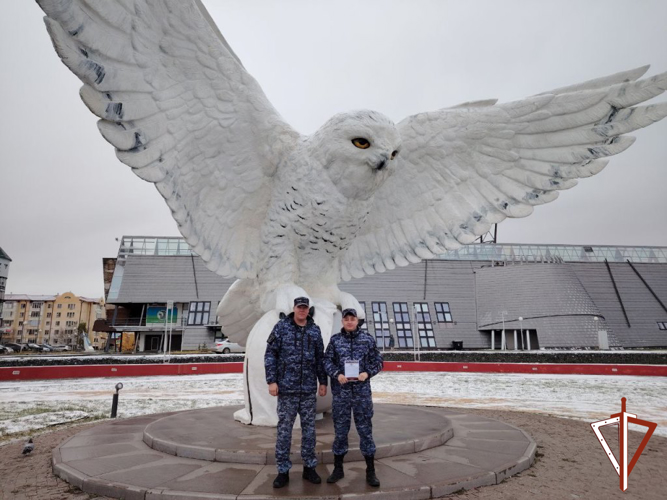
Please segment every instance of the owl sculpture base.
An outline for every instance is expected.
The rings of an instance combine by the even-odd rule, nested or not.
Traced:
[[[269,394],[265,376],[264,363],[264,356],[267,340],[273,328],[280,318],[279,310],[271,310],[263,315],[259,321],[253,327],[246,342],[246,355],[244,364],[243,379],[245,402],[245,407],[234,414],[235,420],[248,425],[271,426],[275,427],[278,423],[277,406],[277,398]],[[316,324],[320,327],[325,348],[334,332],[338,330],[341,323],[341,313],[333,303],[317,299],[313,299],[315,313],[313,318]],[[326,397],[317,396],[317,403],[316,410],[318,415],[331,411],[332,403],[331,394],[329,390]]]

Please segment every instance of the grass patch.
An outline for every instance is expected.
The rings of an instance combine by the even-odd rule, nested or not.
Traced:
[[[12,415],[13,418],[19,418],[27,416],[31,416],[49,413],[51,413],[55,410],[48,408],[42,408],[36,407],[34,408],[28,408],[20,411]]]
[[[103,414],[96,414],[89,417],[84,418],[72,421],[49,425],[49,426],[38,429],[28,430],[16,433],[0,435],[0,446],[10,441],[25,439],[29,437],[34,437],[39,435],[66,428],[94,422],[109,418]]]

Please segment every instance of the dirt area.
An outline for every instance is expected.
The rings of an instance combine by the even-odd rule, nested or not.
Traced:
[[[496,419],[518,427],[530,434],[537,443],[536,463],[530,468],[496,486],[485,487],[449,496],[460,500],[477,499],[502,500],[520,499],[561,500],[577,499],[594,500],[620,499],[665,500],[667,490],[667,438],[653,435],[630,475],[626,493],[619,490],[619,478],[588,423],[579,421],[535,414],[512,412],[500,412],[485,410],[471,410],[468,412]],[[612,451],[618,456],[618,427],[602,427],[602,434],[608,442]],[[645,434],[631,431],[629,435],[628,453],[631,458]]]
[[[663,500],[667,489],[667,438],[653,436],[629,477],[629,489],[624,493],[620,491],[618,477],[587,422],[534,414],[505,411],[472,410],[466,412],[500,420],[521,428],[529,433],[537,443],[537,460],[533,467],[495,486],[485,487],[448,496],[459,500],[476,499],[503,500],[518,499],[565,500],[581,498],[588,500],[626,499]],[[53,448],[85,427],[80,425],[35,435],[35,451],[28,457],[21,456],[23,441],[10,443],[0,447],[0,500],[48,499],[77,500],[92,498],[55,477],[51,472],[51,453]],[[604,434],[614,452],[618,450],[617,430],[608,426]],[[633,454],[644,434],[630,432],[629,453]]]

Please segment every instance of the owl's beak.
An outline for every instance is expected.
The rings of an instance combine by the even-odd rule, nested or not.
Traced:
[[[389,159],[389,156],[385,154],[381,155],[381,160],[375,167],[377,171],[382,171],[386,166]]]

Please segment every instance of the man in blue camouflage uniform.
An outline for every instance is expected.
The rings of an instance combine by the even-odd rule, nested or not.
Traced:
[[[333,444],[334,462],[334,470],[327,480],[328,483],[334,483],[344,477],[343,460],[348,450],[348,435],[353,413],[356,427],[360,437],[360,449],[367,463],[366,480],[369,485],[379,487],[380,483],[375,473],[374,458],[376,449],[372,434],[373,405],[370,379],[383,369],[383,360],[373,337],[366,332],[361,331],[356,309],[344,309],[343,314],[343,327],[340,332],[332,336],[325,353],[324,363],[327,374],[331,377],[331,389],[333,397],[333,414],[335,430],[335,439]],[[358,361],[358,377],[347,379],[345,369],[346,362],[351,362],[354,367]]]
[[[299,297],[294,300],[294,310],[290,315],[277,323],[267,341],[265,356],[265,372],[270,394],[278,397],[277,411],[279,420],[277,429],[276,460],[278,475],[273,483],[273,488],[281,488],[289,482],[289,471],[292,465],[290,458],[292,432],[297,413],[300,417],[302,430],[301,454],[304,466],[302,477],[314,484],[321,484],[321,479],[315,470],[317,463],[315,448],[316,437],[315,430],[316,402],[317,392],[323,397],[327,392],[327,379],[323,364],[324,347],[320,329],[309,314],[309,298]]]

